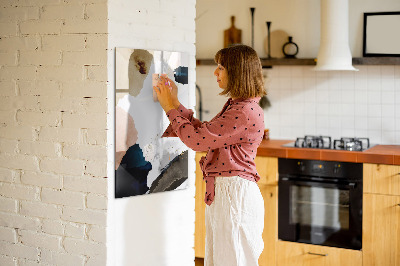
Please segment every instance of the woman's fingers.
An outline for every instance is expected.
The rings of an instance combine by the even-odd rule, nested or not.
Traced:
[[[160,94],[160,90],[157,86],[153,86],[153,89],[157,95],[158,98]]]
[[[171,87],[176,86],[176,85],[170,78],[166,77],[167,81],[170,83]]]
[[[165,88],[165,87],[169,87],[168,81],[162,76],[161,76],[158,83],[159,86]]]
[[[171,93],[170,92],[169,88],[164,85],[164,86],[161,84],[156,85],[158,86],[153,86],[154,91],[156,92],[158,97],[161,95],[162,96],[168,96],[166,95]]]
[[[160,79],[157,85],[158,87],[159,85],[160,89],[167,90],[167,88],[169,92],[170,90],[170,86],[168,82],[165,78],[161,77],[160,78]]]

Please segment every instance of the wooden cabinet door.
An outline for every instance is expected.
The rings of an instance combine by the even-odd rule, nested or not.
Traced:
[[[256,167],[258,172],[261,177],[259,181],[258,180],[258,184],[265,185],[277,185],[278,183],[278,158],[260,156],[256,156],[255,161]]]
[[[396,196],[372,194],[364,194],[363,199],[363,266],[379,266],[383,265],[392,266],[400,266],[400,196]]]
[[[259,185],[260,190],[262,194],[264,201],[264,207],[265,211],[264,218],[264,228],[263,233],[264,249],[259,259],[259,266],[269,266],[276,265],[276,254],[277,232],[277,215],[278,193],[278,186],[273,186]]]
[[[400,166],[393,165],[373,164],[363,164],[363,189],[364,193],[372,193],[392,195],[400,195]]]
[[[197,152],[195,157],[196,165],[196,176],[195,185],[196,189],[195,196],[195,257],[204,258],[205,254],[205,207],[204,198],[206,189],[205,187],[205,183],[203,180],[203,174],[199,166],[199,161],[201,157],[206,155],[206,153],[201,153]]]
[[[314,245],[291,242],[283,241],[278,241],[277,248],[277,266],[362,266],[362,252],[355,250],[337,248]]]

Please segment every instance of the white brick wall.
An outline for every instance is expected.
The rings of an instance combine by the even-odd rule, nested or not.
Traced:
[[[107,160],[106,136],[107,94],[107,1],[93,0],[72,1],[44,0],[1,0],[0,5],[0,214],[0,265],[106,265],[105,243],[107,202],[107,183],[105,167]]]
[[[114,61],[113,56],[115,46],[135,47],[186,52],[191,55],[191,86],[194,91],[194,40],[195,0],[129,1],[126,9],[121,3],[105,0],[82,0],[76,1],[54,0],[19,0],[17,5],[13,0],[1,0],[0,6],[0,146],[0,265],[106,265],[107,246],[116,243],[106,238],[108,195],[113,195],[113,188],[107,189],[107,169],[114,169],[113,162],[107,159],[113,151],[107,124],[112,125],[110,106],[112,102]],[[182,239],[181,243],[193,242],[194,206],[194,186],[192,181],[189,189],[180,193],[167,193],[157,198],[147,197],[147,205],[176,210],[159,218],[173,224],[173,219],[184,220],[188,228],[183,232],[180,227],[170,226],[167,231],[172,237],[183,233],[189,239]],[[160,265],[160,261],[173,265],[190,265],[193,261],[193,248],[186,245],[181,247],[175,245],[162,252],[164,257],[153,257],[152,265]],[[114,19],[112,23],[107,19],[111,3],[123,20]],[[175,254],[176,250],[183,251],[182,256],[172,258],[167,254]],[[147,256],[138,256],[129,252],[139,263]],[[171,206],[164,206],[164,196],[169,200]],[[113,43],[109,45],[109,32],[113,34]],[[193,177],[194,163],[189,166]],[[157,243],[164,243],[164,239],[155,239]],[[137,246],[141,246],[141,240],[135,240]],[[189,217],[183,213],[193,213]],[[130,228],[120,227],[124,231]],[[116,260],[107,260],[112,264]]]

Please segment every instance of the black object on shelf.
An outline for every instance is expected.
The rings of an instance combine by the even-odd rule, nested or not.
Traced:
[[[267,27],[268,37],[267,35],[268,40],[267,38],[268,42],[268,57],[266,58],[270,58],[268,59],[272,58],[271,56],[271,52],[270,37],[270,31],[271,21],[267,21],[266,23]]]
[[[251,19],[252,21],[251,20],[252,26],[252,47],[254,50],[254,15],[255,9],[253,6],[251,9],[250,7],[251,15]]]
[[[288,42],[285,43],[282,48],[282,51],[285,56],[285,58],[296,58],[296,56],[299,50],[298,47],[298,45],[291,40],[293,40],[292,36],[289,36],[288,38]]]

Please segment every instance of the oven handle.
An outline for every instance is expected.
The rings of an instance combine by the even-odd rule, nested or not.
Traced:
[[[317,185],[319,187],[326,187],[330,188],[333,187],[338,188],[353,189],[357,186],[355,182],[340,182],[324,181],[306,180],[302,179],[285,177],[281,177],[279,181],[288,182],[295,185],[302,185],[313,186]]]

